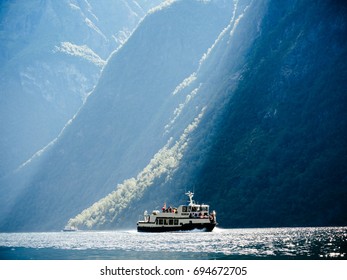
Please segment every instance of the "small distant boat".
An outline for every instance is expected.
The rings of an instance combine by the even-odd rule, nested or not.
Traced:
[[[61,231],[66,232],[71,232],[78,231],[78,228],[74,226],[65,226],[63,230]]]
[[[189,198],[189,205],[182,205],[177,208],[171,207],[167,208],[165,203],[162,212],[156,209],[150,214],[146,211],[144,212],[144,216],[143,220],[137,222],[137,230],[140,232],[155,232],[178,231],[184,231],[189,230],[200,229],[208,232],[212,231],[217,224],[216,219],[216,211],[209,212],[209,205],[203,204],[197,204],[192,200],[194,193],[190,192],[186,193]]]

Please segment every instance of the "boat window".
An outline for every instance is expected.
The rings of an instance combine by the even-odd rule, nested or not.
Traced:
[[[161,219],[159,219],[159,225],[163,225],[163,220]]]
[[[175,219],[174,221],[174,225],[178,225],[178,219]]]
[[[182,212],[187,212],[187,206],[183,206],[182,208]]]
[[[164,221],[164,225],[168,225],[168,223],[166,219]]]
[[[169,221],[169,225],[173,225],[173,220],[171,218]]]

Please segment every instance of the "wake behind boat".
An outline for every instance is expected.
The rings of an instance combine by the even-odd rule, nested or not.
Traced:
[[[216,215],[215,211],[209,212],[209,205],[201,204],[197,204],[192,200],[194,193],[189,192],[185,194],[189,197],[189,205],[182,205],[177,208],[169,207],[167,209],[165,203],[161,213],[159,210],[154,210],[150,215],[146,210],[144,213],[144,218],[142,221],[138,221],[137,226],[137,230],[140,232],[155,232],[178,231],[187,230],[200,229],[211,232],[217,224],[216,219]]]

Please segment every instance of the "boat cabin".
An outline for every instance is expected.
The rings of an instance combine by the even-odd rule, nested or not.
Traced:
[[[193,195],[192,191],[185,194],[188,195],[190,200],[188,205],[182,205],[177,208],[171,207],[167,208],[165,203],[161,211],[157,210],[153,210],[150,215],[146,210],[144,213],[144,220],[137,223],[138,227],[138,231],[173,231],[178,230],[201,229],[205,229],[211,232],[216,224],[216,214],[214,210],[211,214],[209,211],[209,205],[203,204],[196,204],[192,199]]]

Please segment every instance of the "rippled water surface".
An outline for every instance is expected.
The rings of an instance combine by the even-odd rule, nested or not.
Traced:
[[[193,231],[189,232],[155,233],[139,233],[135,231],[103,231],[53,232],[31,233],[0,233],[0,259],[327,259],[347,259],[347,227],[327,227],[325,228],[280,228],[258,229],[223,229],[217,228],[212,232]]]

